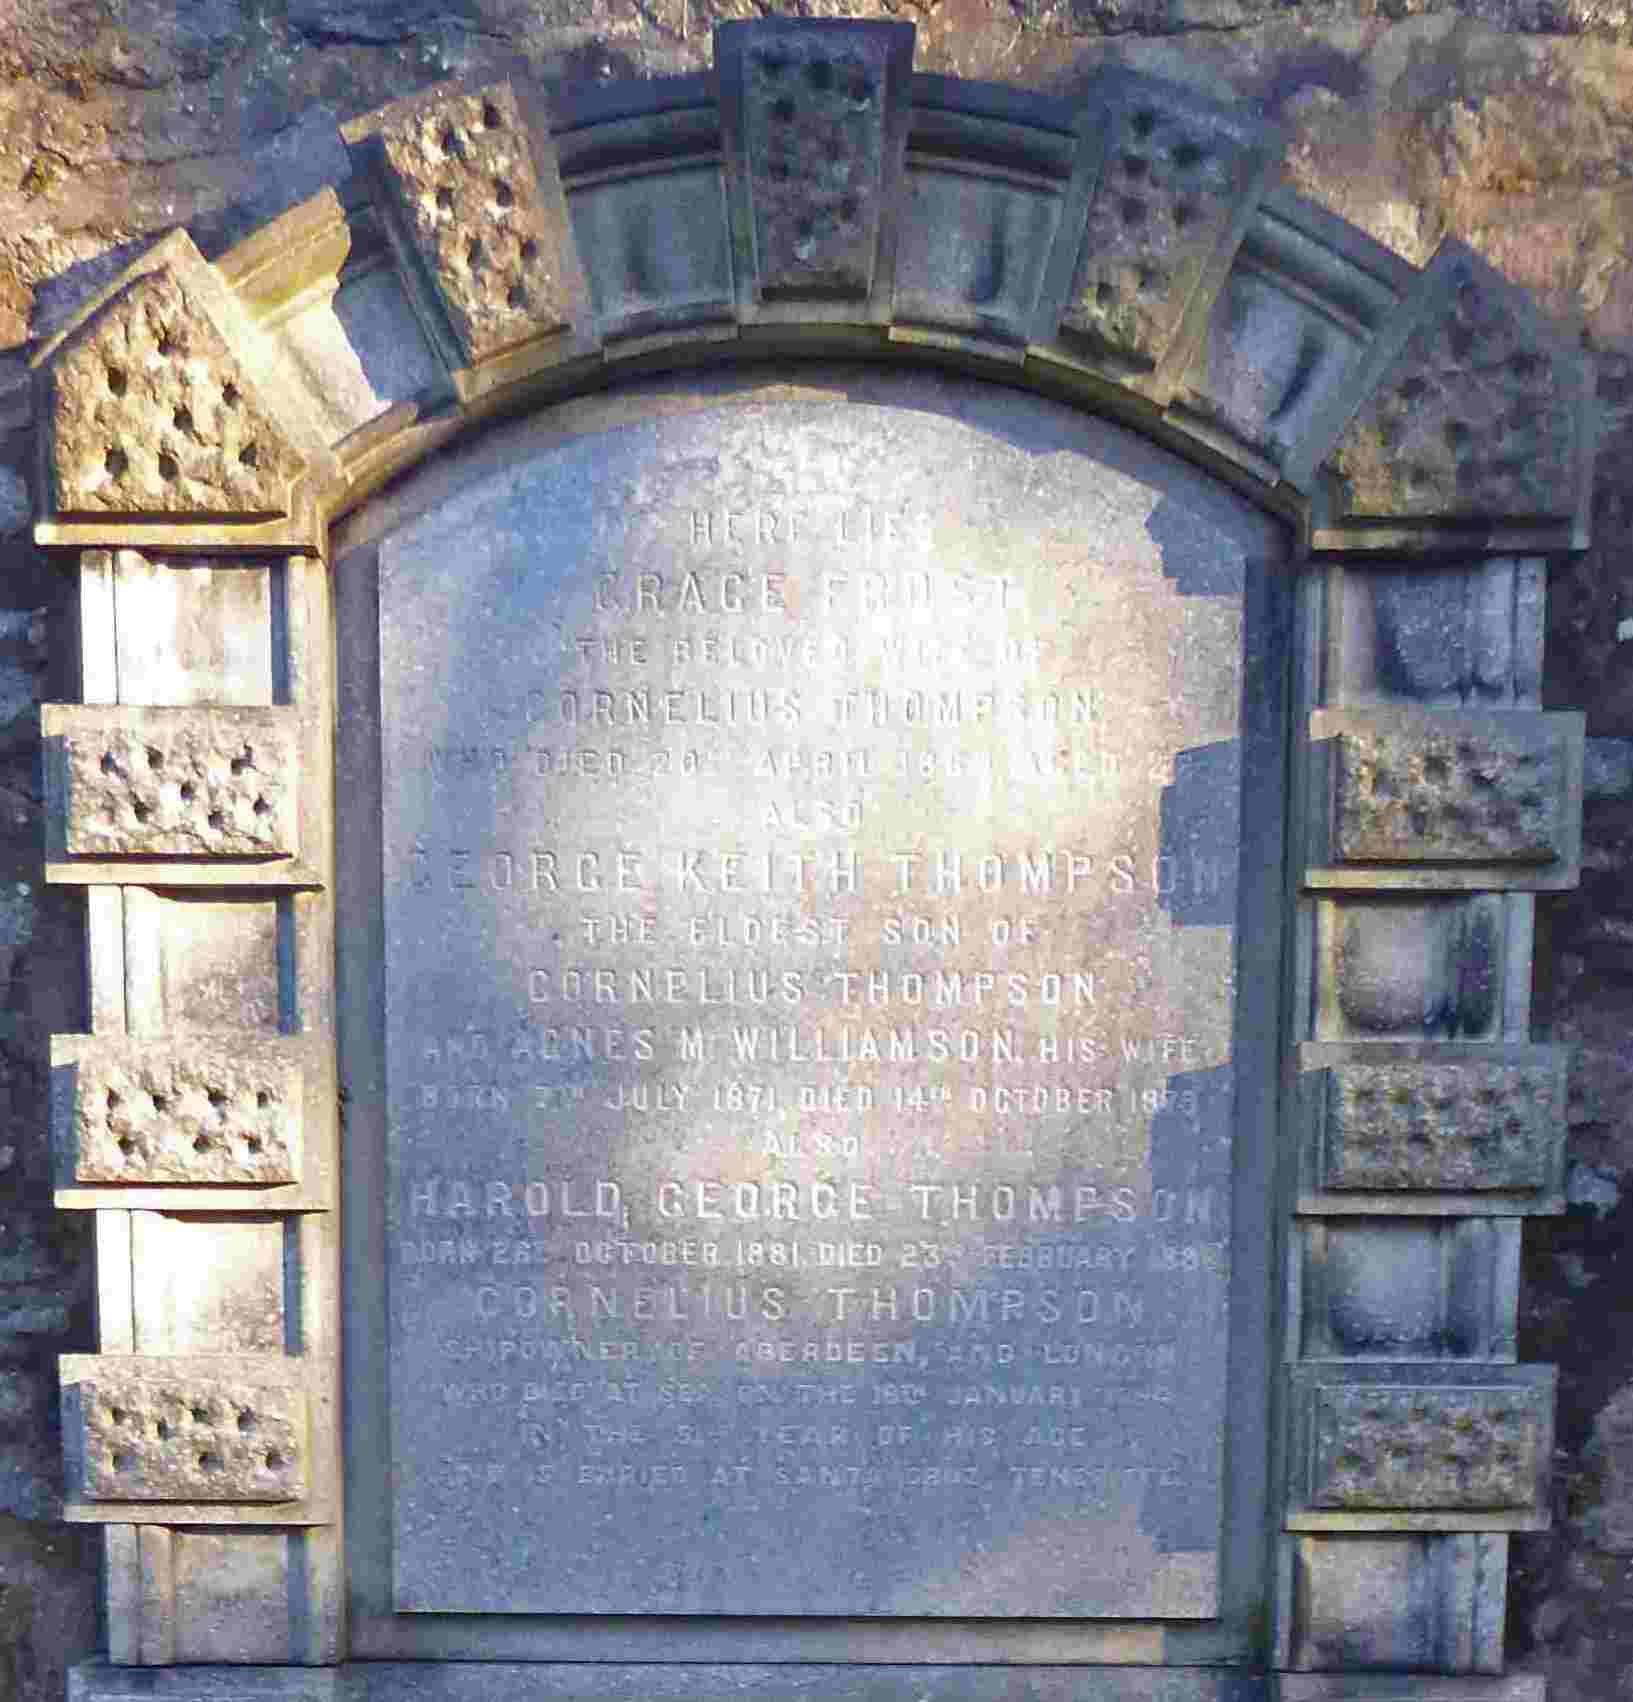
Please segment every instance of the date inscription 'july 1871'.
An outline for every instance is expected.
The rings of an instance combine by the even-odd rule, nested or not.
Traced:
[[[956,412],[813,401],[720,407],[543,449],[388,536],[380,553],[395,1600],[402,1611],[1205,1618],[1216,1612],[1227,1328],[1244,573],[1264,523],[1120,434],[1032,403],[1021,433],[989,402]]]

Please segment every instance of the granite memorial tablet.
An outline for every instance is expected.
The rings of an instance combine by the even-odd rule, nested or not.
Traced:
[[[1043,404],[953,390],[939,411],[816,398],[649,418],[533,453],[386,536],[380,563],[394,1592],[399,1612],[1207,1618],[1217,1613],[1227,1352],[1245,592],[1272,528],[1229,494],[1110,428]]]

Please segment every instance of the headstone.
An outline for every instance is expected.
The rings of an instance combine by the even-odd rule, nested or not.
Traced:
[[[1117,430],[1042,402],[902,379],[895,391],[663,414],[525,453],[385,535],[379,569],[388,1156],[389,1436],[394,1607],[401,1613],[950,1616],[1204,1620],[1218,1613],[1225,1446],[1245,692],[1253,597],[1279,544],[1272,524],[1226,492]]]

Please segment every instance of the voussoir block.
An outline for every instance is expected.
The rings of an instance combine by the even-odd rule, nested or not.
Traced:
[[[1151,372],[1174,349],[1198,288],[1215,268],[1220,280],[1280,147],[1280,135],[1269,127],[1168,84],[1122,72],[1106,82],[1100,168],[1089,202],[1076,273],[1061,313],[1061,330],[1131,373]]]
[[[1543,327],[1519,291],[1462,247],[1449,243],[1436,259],[1424,314],[1342,435],[1330,460],[1343,480],[1346,517],[1473,519],[1570,515],[1578,501],[1578,470],[1589,427],[1590,386],[1580,354]]]
[[[301,1063],[281,1046],[237,1038],[230,1046],[203,1038],[177,1043],[93,1040],[58,1036],[59,1043],[73,1048],[71,1058],[55,1059],[54,1087],[66,1096],[58,1126],[66,1131],[72,1148],[71,1173],[75,1182],[135,1186],[155,1184],[251,1185],[289,1183],[299,1178],[303,1090]]]
[[[800,299],[865,305],[888,281],[906,124],[914,28],[908,24],[848,19],[787,19],[720,26],[716,36],[722,122],[731,186],[749,239],[748,307]]]
[[[207,290],[189,289],[173,267],[138,276],[68,336],[50,364],[50,427],[47,460],[54,508],[61,513],[242,518],[288,514],[293,485],[306,469],[306,458],[267,403],[237,352],[204,307]]]
[[[1548,1524],[1546,1477],[1552,1445],[1554,1378],[1553,1367],[1495,1365],[1370,1367],[1308,1364],[1294,1368],[1294,1455],[1292,1528],[1537,1529]]]
[[[433,282],[467,359],[477,363],[522,342],[563,331],[571,324],[579,295],[573,246],[553,154],[547,143],[537,150],[508,83],[473,91],[439,91],[433,98],[409,97],[343,130],[348,141],[377,140],[382,172],[402,215],[412,244]]]
[[[308,1491],[308,1401],[294,1368],[252,1359],[224,1360],[213,1370],[204,1363],[139,1356],[67,1356],[61,1362],[64,1403],[64,1442],[72,1490],[87,1500],[150,1502],[227,1502],[282,1503],[301,1500]]]
[[[42,721],[45,738],[61,745],[52,755],[63,846],[68,856],[103,857],[146,856],[265,858],[294,855],[298,844],[296,711],[285,708],[168,708],[46,705]]]

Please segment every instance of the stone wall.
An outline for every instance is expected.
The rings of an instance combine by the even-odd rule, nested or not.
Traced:
[[[1510,1665],[1548,1674],[1560,1699],[1633,1694],[1633,1313],[1618,1252],[1633,1227],[1633,889],[1633,586],[1625,559],[1633,541],[1633,8],[1610,0],[1467,0],[1461,7],[1348,0],[1298,7],[1261,0],[931,0],[885,6],[818,0],[804,10],[883,12],[918,24],[917,67],[1071,94],[1104,62],[1129,63],[1255,106],[1288,126],[1295,185],[1419,264],[1445,235],[1460,236],[1533,293],[1544,312],[1598,354],[1604,421],[1591,553],[1554,570],[1548,704],[1588,709],[1590,752],[1583,888],[1539,903],[1537,1038],[1574,1043],[1568,1215],[1527,1222],[1523,1359],[1561,1365],[1555,1528],[1514,1540]],[[95,1649],[95,1532],[56,1525],[55,1354],[93,1348],[87,1247],[80,1219],[50,1212],[43,1111],[45,1035],[85,1025],[74,901],[42,888],[37,702],[72,696],[67,585],[30,545],[25,357],[88,294],[164,230],[183,223],[209,256],[347,170],[336,125],[430,81],[508,75],[543,87],[703,68],[714,22],[755,8],[690,0],[0,0],[0,542],[5,574],[0,596],[0,1160],[0,1698],[60,1697],[63,1665]]]

